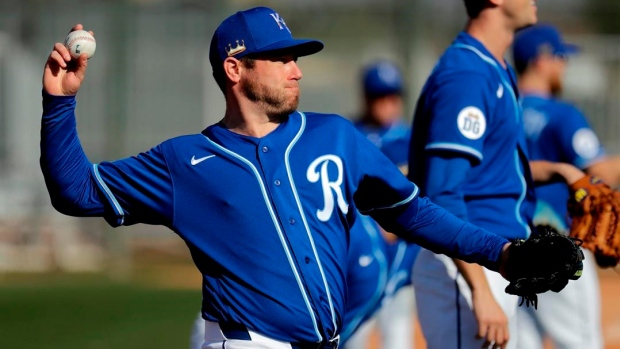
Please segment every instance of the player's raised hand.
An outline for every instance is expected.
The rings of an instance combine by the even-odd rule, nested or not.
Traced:
[[[46,62],[42,82],[44,90],[51,95],[75,95],[79,89],[86,73],[88,59],[87,54],[83,53],[77,59],[73,59],[67,47],[62,43],[56,43]],[[78,24],[71,29],[71,31],[84,29],[81,24]],[[91,31],[90,35],[95,35]]]

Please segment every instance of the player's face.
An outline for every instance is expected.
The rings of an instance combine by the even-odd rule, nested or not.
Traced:
[[[513,30],[517,30],[534,24],[537,22],[537,11],[536,0],[504,0],[502,6],[504,10],[504,13],[508,20]]]
[[[288,115],[296,110],[299,102],[300,91],[299,86],[299,81],[302,77],[302,73],[296,62],[297,58],[292,55],[286,55],[282,56],[262,57],[256,58],[254,67],[250,69],[246,69],[240,81],[242,93],[251,101],[260,105],[268,115]]]
[[[550,88],[553,95],[557,95],[561,93],[563,89],[563,83],[566,67],[566,57],[562,55],[554,55],[552,63],[550,70],[550,74],[549,78],[550,84]]]
[[[378,97],[371,100],[368,105],[368,110],[370,114],[377,123],[385,126],[390,125],[399,120],[403,114],[403,103],[400,95],[388,95],[386,96]]]

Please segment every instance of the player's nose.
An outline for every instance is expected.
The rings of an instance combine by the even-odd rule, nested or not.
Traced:
[[[295,80],[299,80],[301,79],[303,75],[301,70],[298,65],[296,61],[291,61],[292,67],[291,74],[291,78]]]

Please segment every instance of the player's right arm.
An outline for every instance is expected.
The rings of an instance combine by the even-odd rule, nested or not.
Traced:
[[[415,117],[428,118],[429,138],[424,149],[425,171],[423,186],[426,190],[426,194],[432,201],[465,221],[468,219],[465,201],[464,187],[471,169],[482,161],[482,157],[487,125],[491,122],[490,118],[496,93],[483,76],[473,73],[450,77],[431,92],[425,101],[426,109],[418,111],[424,114]],[[473,310],[478,324],[478,338],[485,338],[487,344],[494,343],[503,347],[509,339],[508,320],[501,308],[493,296],[482,267],[477,264],[473,264],[454,258],[454,263],[472,291]],[[476,121],[485,126],[475,127]],[[416,171],[415,166],[409,171]]]
[[[78,138],[75,115],[75,97],[86,74],[87,60],[85,53],[74,61],[63,44],[57,43],[46,61],[43,77],[43,112],[41,124],[41,152],[40,165],[53,206],[61,213],[74,216],[103,216],[113,226],[141,222],[155,224],[168,224],[171,219],[171,183],[161,145],[150,151],[127,159],[92,165],[85,154]],[[71,30],[83,29],[79,24]]]

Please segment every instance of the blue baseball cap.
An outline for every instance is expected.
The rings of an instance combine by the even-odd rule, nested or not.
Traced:
[[[527,28],[521,31],[516,35],[513,46],[513,57],[515,65],[524,67],[541,54],[546,53],[553,55],[561,55],[566,56],[577,53],[579,50],[578,46],[564,42],[559,31],[554,26],[542,24]]]
[[[365,94],[371,96],[381,96],[395,94],[401,94],[403,89],[403,79],[400,71],[396,65],[388,61],[379,61],[366,66],[363,71],[363,86]]]
[[[218,26],[211,40],[209,57],[212,68],[219,67],[227,57],[241,58],[248,55],[273,52],[284,52],[291,53],[299,57],[313,54],[322,50],[324,46],[322,42],[310,39],[294,39],[284,20],[275,10],[265,7],[256,7],[244,11],[240,11],[227,18]]]

